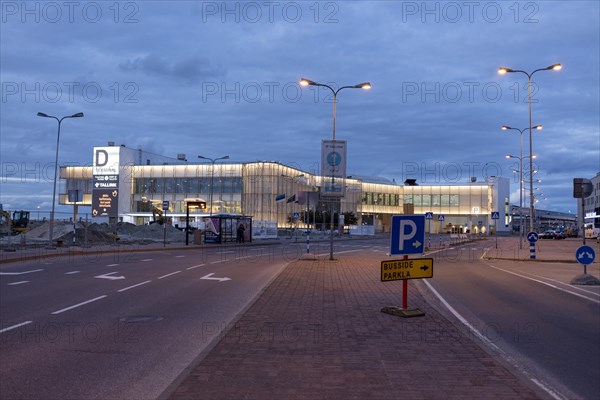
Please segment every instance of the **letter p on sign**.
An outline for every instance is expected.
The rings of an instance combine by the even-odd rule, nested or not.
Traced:
[[[425,215],[392,215],[391,234],[390,256],[391,255],[423,254],[424,250],[425,234]]]

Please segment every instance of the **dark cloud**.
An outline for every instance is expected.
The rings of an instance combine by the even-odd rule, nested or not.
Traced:
[[[154,54],[150,54],[145,56],[126,61],[118,65],[122,71],[129,72],[139,72],[153,76],[157,76],[165,78],[172,78],[176,80],[181,80],[187,83],[194,83],[202,80],[218,78],[225,76],[225,69],[214,65],[207,59],[197,57],[181,60],[172,61],[160,56]]]

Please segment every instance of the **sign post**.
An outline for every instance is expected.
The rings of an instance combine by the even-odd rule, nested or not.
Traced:
[[[497,226],[497,222],[499,218],[499,212],[495,211],[494,210],[491,214],[491,218],[495,221],[495,231],[496,241],[495,246],[497,250],[498,248],[498,235]]]
[[[442,223],[445,219],[445,215],[443,214],[438,214],[437,220],[440,222],[439,227],[439,231],[438,235],[439,235],[440,248],[442,248],[442,234],[441,236],[443,225]]]
[[[428,220],[428,249],[431,249],[431,221],[433,218],[433,212],[426,212],[425,215],[426,220]]]
[[[169,206],[169,201],[165,201],[167,200],[163,201],[162,208],[164,212],[163,229],[164,227],[163,242],[163,247],[166,247],[166,243],[167,227],[166,229],[167,223],[167,213]]]
[[[584,266],[584,275],[587,274],[587,266],[593,263],[595,259],[595,252],[593,248],[586,245],[584,245],[579,247],[576,251],[576,260]]]
[[[425,249],[424,245],[425,233],[425,215],[392,215],[391,232],[390,255],[403,255],[403,260],[389,260],[381,262],[381,281],[403,280],[403,287],[402,308],[394,307],[385,307],[381,309],[382,312],[403,317],[412,317],[422,316],[426,315],[420,309],[408,309],[408,285],[407,280],[431,277],[433,270],[433,259],[409,259],[409,254],[423,254]]]
[[[539,236],[536,232],[532,231],[531,231],[527,234],[527,238],[530,243],[530,257],[531,261],[536,259],[535,248],[535,243],[539,240]]]

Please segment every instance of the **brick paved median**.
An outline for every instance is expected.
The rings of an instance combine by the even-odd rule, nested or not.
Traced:
[[[537,399],[539,394],[515,376],[502,364],[476,344],[470,334],[459,325],[455,325],[428,305],[413,286],[409,283],[409,307],[417,307],[426,313],[424,317],[405,319],[379,312],[383,306],[397,306],[401,304],[401,281],[383,283],[379,281],[379,260],[376,256],[358,257],[345,254],[335,261],[296,261],[286,268],[227,333],[219,333],[220,322],[208,323],[203,333],[205,341],[220,335],[220,341],[200,364],[196,366],[171,395],[172,399],[493,399]]]

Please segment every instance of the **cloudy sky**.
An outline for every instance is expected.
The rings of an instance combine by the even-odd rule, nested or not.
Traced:
[[[218,2],[184,1],[111,1],[79,2],[1,1],[0,72],[2,87],[0,127],[2,177],[0,199],[6,209],[50,210],[56,144],[56,121],[35,116],[38,110],[58,117],[84,111],[85,118],[64,120],[61,131],[59,164],[90,165],[93,146],[103,146],[109,141],[173,157],[184,152],[191,161],[199,154],[209,157],[230,156],[233,161],[275,160],[310,171],[319,166],[321,141],[332,136],[332,99],[328,91],[298,86],[300,76],[337,87],[370,81],[372,90],[345,89],[338,94],[337,137],[348,141],[348,175],[380,176],[400,182],[415,177],[420,184],[465,183],[471,175],[481,180],[492,174],[511,178],[512,201],[518,205],[518,180],[511,171],[519,162],[503,158],[508,153],[519,155],[519,132],[499,130],[500,125],[528,128],[527,79],[524,74],[497,74],[500,65],[529,72],[560,62],[565,67],[560,71],[540,71],[533,76],[533,124],[544,124],[544,130],[532,134],[542,200],[538,208],[568,212],[577,210],[571,187],[573,177],[592,178],[600,169],[599,93],[600,11],[598,1],[497,1],[493,2],[327,1]],[[527,130],[524,136],[524,154],[529,154]]]

